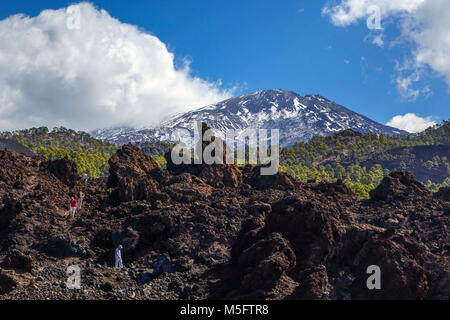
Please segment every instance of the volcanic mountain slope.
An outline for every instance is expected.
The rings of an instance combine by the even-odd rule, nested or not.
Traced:
[[[402,166],[407,167],[409,171],[413,172],[416,179],[423,182],[427,182],[429,180],[433,182],[441,183],[450,176],[449,168],[442,162],[435,165],[428,166],[427,163],[431,162],[437,157],[441,159],[450,159],[450,146],[440,145],[438,146],[424,146],[402,147],[395,148],[382,153],[372,154],[367,160],[362,162],[360,166],[365,166],[369,168],[376,164],[380,164],[382,167],[391,171],[401,168]],[[348,163],[343,162],[343,165],[347,165]]]
[[[160,141],[178,142],[180,140],[190,145],[189,137],[193,137],[197,121],[207,122],[217,135],[224,138],[227,130],[235,129],[240,139],[246,129],[280,129],[280,145],[288,146],[298,141],[306,141],[317,135],[329,135],[347,129],[352,129],[361,133],[371,132],[389,134],[398,134],[407,132],[390,127],[382,125],[333,102],[319,95],[308,95],[303,97],[295,93],[281,90],[265,90],[233,98],[196,110],[177,116],[172,119],[161,124],[158,128],[138,130],[131,129],[99,130],[92,133],[97,138],[118,144],[123,144],[131,142]]]
[[[412,172],[417,180],[428,184],[429,181],[440,184],[450,179],[450,165],[448,161],[450,157],[450,122],[445,121],[440,125],[431,127],[420,133],[404,135],[387,136],[371,133],[361,134],[349,129],[330,136],[316,136],[306,143],[295,143],[291,148],[283,148],[280,153],[280,163],[283,170],[295,177],[301,178],[305,181],[312,179],[322,180],[338,178],[349,181],[378,185],[382,177],[382,172],[368,177],[367,172],[376,172],[378,167],[383,170],[393,171],[400,170],[407,170]],[[319,173],[325,171],[325,175]]]
[[[343,183],[326,184],[301,183],[281,173],[273,176],[261,176],[259,167],[237,167],[233,165],[196,165],[174,166],[168,156],[168,170],[159,169],[151,157],[131,145],[126,145],[110,159],[110,179],[93,181],[86,185],[77,175],[73,163],[67,160],[52,162],[7,151],[0,151],[0,299],[224,299],[397,299],[450,298],[449,226],[450,220],[450,190],[445,189],[433,196],[407,172],[396,172],[385,178],[380,186],[373,191],[369,201],[359,201]],[[66,207],[70,195],[82,190],[86,195],[84,207],[74,220],[68,220]],[[66,287],[67,266],[77,264],[81,270],[81,289],[71,290]],[[381,290],[368,290],[366,286],[367,268],[377,264],[381,270]],[[125,269],[121,271],[112,268],[114,247],[122,243]]]

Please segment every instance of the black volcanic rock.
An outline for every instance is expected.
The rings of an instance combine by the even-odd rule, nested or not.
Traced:
[[[43,167],[47,169],[50,172],[62,182],[67,185],[73,187],[77,181],[78,181],[82,178],[79,174],[75,163],[67,158],[62,158],[64,159],[59,159],[54,161],[50,161],[43,163]]]
[[[360,270],[357,274],[352,286],[352,297],[355,299],[384,299],[388,297],[391,299],[423,299],[426,295],[429,288],[426,269],[424,265],[425,262],[426,248],[420,244],[402,235],[379,234],[372,237],[367,241],[355,257],[353,264],[354,268]],[[381,286],[382,290],[368,290],[366,283],[368,276],[364,269],[371,265],[379,266],[381,273]]]
[[[110,198],[112,202],[116,203],[127,202],[135,200],[146,200],[156,196],[158,193],[157,183],[153,178],[152,172],[160,170],[155,160],[147,154],[142,152],[135,146],[129,144],[124,146],[109,160],[110,172],[107,184],[110,188],[115,188]]]
[[[450,202],[450,187],[442,187],[435,195],[435,196],[444,200]]]
[[[320,300],[326,297],[330,288],[330,284],[329,286],[327,271],[324,265],[321,265],[307,269],[300,274],[299,279],[299,285],[294,292],[289,298],[297,300]]]
[[[0,269],[0,295],[7,294],[11,292],[17,285],[17,281],[15,280],[9,275],[5,273]]]
[[[202,138],[206,131],[210,131],[211,135],[210,141],[201,141],[197,142],[197,150],[202,152],[202,157],[206,148],[214,143],[216,147],[221,146],[222,148],[222,156],[220,160],[223,164],[206,164],[203,160],[201,164],[195,164],[194,158],[191,158],[191,164],[185,164],[175,165],[172,160],[172,149],[164,155],[167,162],[167,167],[168,171],[175,175],[178,175],[184,173],[191,173],[205,180],[209,184],[215,187],[227,186],[228,187],[237,187],[242,181],[242,173],[240,169],[233,164],[227,165],[226,160],[227,154],[231,152],[230,150],[220,137],[216,137],[213,131],[208,126],[206,123],[202,123],[201,126]],[[213,152],[210,156],[217,157]]]
[[[33,262],[31,257],[23,253],[18,250],[12,250],[7,253],[1,264],[1,266],[8,269],[12,269],[21,271],[25,271],[31,273],[33,270]]]
[[[111,187],[117,187],[123,179],[137,178],[149,174],[153,169],[158,168],[156,161],[150,156],[145,153],[143,153],[136,147],[130,144],[124,146],[109,160],[110,172],[108,180],[108,185]]]
[[[238,269],[242,271],[241,290],[251,292],[259,290],[266,290],[273,288],[279,280],[281,276],[295,267],[296,263],[296,257],[289,242],[277,233],[272,233],[265,238],[258,241],[249,248],[242,252],[238,262]]]
[[[385,176],[382,181],[378,187],[370,191],[371,199],[379,200],[383,200],[389,202],[397,199],[406,197],[411,196],[431,196],[431,192],[421,183],[415,180],[411,172],[405,171],[398,171],[390,173],[386,178]]]
[[[424,299],[449,298],[449,249],[450,203],[443,196],[432,196],[407,172],[393,172],[386,178],[371,200],[359,200],[340,182],[332,184],[304,183],[281,175],[261,180],[256,175],[257,167],[238,168],[231,165],[217,165],[205,177],[201,171],[173,173],[157,167],[152,158],[134,147],[125,145],[111,160],[111,178],[85,182],[74,179],[72,184],[66,184],[63,179],[73,175],[71,162],[46,164],[44,159],[0,150],[0,299],[224,299]],[[368,265],[379,265],[382,273],[382,290],[369,292],[366,286]],[[67,216],[70,195],[80,191],[86,195],[82,210],[72,220]],[[78,266],[82,271],[82,290],[67,289],[68,266]],[[119,243],[124,245],[123,258],[126,270],[114,270],[114,249]],[[239,174],[238,183],[233,186],[223,183],[231,175],[230,168]]]

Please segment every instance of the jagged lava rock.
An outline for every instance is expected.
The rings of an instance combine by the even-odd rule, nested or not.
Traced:
[[[128,144],[120,149],[109,161],[110,169],[110,174],[107,183],[109,187],[116,188],[111,196],[111,201],[120,203],[138,200],[145,200],[150,199],[154,195],[158,193],[158,183],[151,177],[151,172],[160,170],[155,160],[147,154],[142,152],[136,147],[131,144]]]
[[[329,184],[304,183],[281,174],[270,177],[259,177],[259,167],[238,168],[233,165],[172,166],[169,170],[159,169],[153,159],[135,147],[127,145],[111,158],[111,177],[82,183],[75,176],[74,164],[66,160],[53,163],[39,157],[30,157],[12,152],[0,151],[0,264],[4,270],[0,272],[0,299],[221,299],[225,298],[282,299],[449,299],[449,202],[439,194],[432,196],[406,172],[392,173],[375,193],[372,200],[359,200],[340,182]],[[377,264],[381,267],[383,291],[372,292],[365,286],[367,264]],[[71,264],[79,265],[83,271],[83,290],[75,291],[66,288],[67,268]],[[81,191],[86,195],[83,209],[73,220],[67,217],[67,207],[71,195]],[[126,270],[118,277],[114,269],[114,249],[119,243],[124,245],[123,257]],[[154,271],[164,261],[163,272]]]
[[[378,200],[383,200],[387,202],[394,201],[394,200],[411,196],[427,197],[431,196],[431,192],[426,189],[424,185],[414,179],[414,177],[411,172],[405,171],[399,171],[395,172],[391,172],[388,176],[384,178],[379,186],[373,190],[370,191],[370,195],[371,199]]]
[[[67,185],[73,187],[81,178],[79,174],[76,166],[74,162],[69,160],[68,158],[63,158],[63,159],[52,161],[45,162],[41,165],[45,168],[58,178],[62,182]]]

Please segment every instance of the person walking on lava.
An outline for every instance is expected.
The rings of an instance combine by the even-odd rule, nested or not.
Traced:
[[[70,217],[72,220],[75,216],[75,215],[77,208],[77,204],[78,204],[76,199],[73,196],[70,201],[70,212],[69,210]]]

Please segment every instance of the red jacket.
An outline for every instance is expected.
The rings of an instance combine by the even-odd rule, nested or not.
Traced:
[[[72,199],[70,202],[70,206],[73,207],[77,207],[77,200],[76,199]]]

